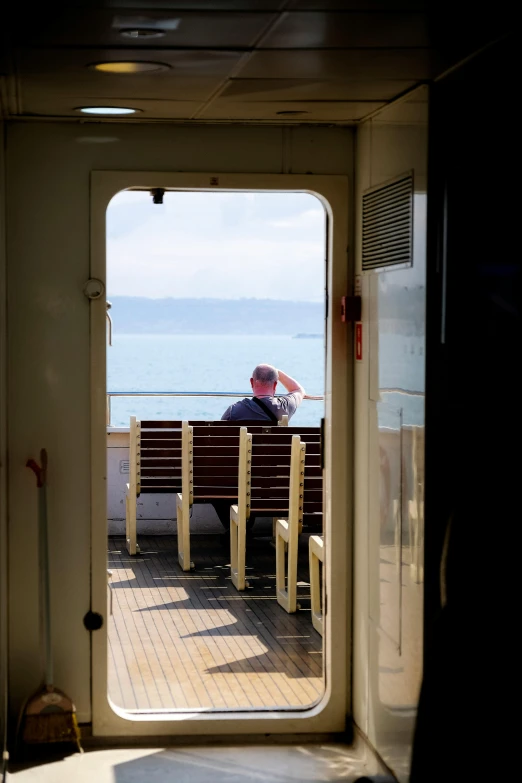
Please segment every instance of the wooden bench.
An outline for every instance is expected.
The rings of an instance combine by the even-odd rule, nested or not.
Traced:
[[[130,555],[139,554],[140,549],[137,543],[136,514],[136,500],[143,493],[175,493],[181,490],[181,422],[173,421],[137,421],[136,416],[130,416],[129,452],[129,480],[126,497],[126,544]]]
[[[218,500],[231,505],[238,497],[238,476],[240,425],[236,422],[229,423],[228,427],[182,422],[182,490],[176,495],[178,559],[182,569],[186,571],[193,567],[190,557],[190,512],[194,503],[206,503]]]
[[[182,509],[181,531],[178,517],[178,546],[183,540],[181,562],[185,571],[190,565],[190,547],[188,543],[190,509],[194,502],[213,504],[222,520],[222,507],[225,502],[228,519],[230,504],[237,500],[237,479],[239,444],[239,424],[271,428],[276,426],[269,423],[265,425],[257,419],[246,422],[220,421],[192,421],[185,424],[197,428],[195,447],[198,452],[194,465],[193,486],[190,491],[187,474],[185,482],[187,490],[183,490],[183,464],[187,465],[190,456],[187,449],[185,463],[182,454],[182,421],[170,421],[138,420],[133,415],[130,419],[129,463],[129,480],[126,497],[126,537],[128,553],[132,555],[138,554],[136,500],[142,494],[166,493],[181,494],[181,500],[176,500],[177,507]],[[232,437],[236,439],[234,443],[225,440]]]
[[[288,523],[278,519],[276,525],[284,537],[285,524],[291,536],[291,546],[283,547],[289,550],[290,574],[286,577],[280,563],[279,585],[282,602],[286,582],[296,586],[297,541],[303,519],[320,519],[322,529],[322,482],[320,430],[316,427],[289,427],[283,431],[275,427],[256,431],[255,427],[250,426],[241,433],[239,465],[238,503],[233,505],[230,512],[231,562],[231,579],[237,590],[244,590],[246,586],[246,528],[248,520],[254,515],[279,517],[288,515]],[[291,483],[293,494],[298,493],[299,504],[290,501]],[[302,469],[301,456],[305,450],[307,454],[304,467],[304,476],[300,475]],[[292,463],[292,449],[295,457]],[[295,513],[290,513],[292,508],[296,509]],[[292,482],[292,473],[296,476]]]

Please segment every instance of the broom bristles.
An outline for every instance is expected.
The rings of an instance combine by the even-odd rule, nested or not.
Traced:
[[[63,742],[73,742],[81,752],[80,738],[80,732],[77,720],[75,707],[72,701],[62,692],[57,689],[48,687],[30,699],[24,711],[22,737],[23,741],[27,744]]]
[[[23,741],[27,744],[43,743],[70,742],[76,744],[80,750],[80,732],[75,713],[69,713],[53,712],[51,713],[30,714],[25,716],[23,732]]]

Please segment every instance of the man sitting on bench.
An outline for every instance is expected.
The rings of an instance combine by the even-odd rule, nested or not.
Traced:
[[[245,398],[229,406],[222,416],[222,420],[229,420],[233,421],[250,420],[270,421],[276,423],[281,420],[283,415],[288,415],[289,421],[304,398],[305,390],[296,380],[269,364],[259,364],[254,370],[250,382],[254,396],[253,398]],[[276,396],[275,394],[278,381],[286,388],[287,394]]]
[[[306,391],[296,380],[269,364],[259,364],[254,370],[250,381],[254,396],[253,398],[245,398],[229,406],[222,416],[222,420],[237,421],[248,421],[257,420],[277,424],[283,415],[288,415],[289,420],[303,400]],[[212,504],[223,526],[228,530],[230,521],[230,502],[225,503],[217,500]],[[288,394],[275,396],[276,388],[278,381],[286,388]],[[254,519],[250,519],[248,529],[252,527]]]

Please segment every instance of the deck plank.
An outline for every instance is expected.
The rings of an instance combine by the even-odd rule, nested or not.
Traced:
[[[116,705],[131,711],[142,710],[284,708],[309,706],[323,693],[322,640],[311,625],[306,535],[300,539],[298,601],[302,608],[294,615],[288,615],[277,603],[275,595],[275,552],[268,537],[253,536],[247,544],[247,577],[251,586],[242,594],[234,590],[230,578],[228,536],[192,535],[192,557],[196,564],[195,570],[184,573],[178,565],[176,536],[140,536],[141,556],[127,556],[124,537],[110,537],[108,548],[109,567],[112,571],[113,614],[109,619],[109,697]]]

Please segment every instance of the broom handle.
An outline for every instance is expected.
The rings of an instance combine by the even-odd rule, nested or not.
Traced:
[[[40,453],[41,466],[31,459],[27,463],[27,467],[31,468],[37,477],[38,495],[39,558],[40,586],[40,605],[44,653],[45,673],[45,685],[49,687],[53,686],[53,665],[51,643],[50,594],[49,560],[47,518],[47,451],[43,448]]]

